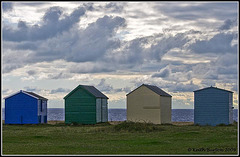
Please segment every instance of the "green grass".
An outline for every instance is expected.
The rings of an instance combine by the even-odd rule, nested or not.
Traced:
[[[124,122],[117,125],[112,125],[108,123],[104,123],[95,125],[70,125],[60,124],[52,125],[48,124],[34,125],[3,125],[2,130],[2,145],[2,151],[3,155],[16,154],[67,154],[132,154],[212,154],[238,154],[237,150],[237,124],[226,126],[222,126],[222,125],[214,127],[210,126],[196,126],[192,125],[188,126],[164,125],[158,125],[143,123]]]

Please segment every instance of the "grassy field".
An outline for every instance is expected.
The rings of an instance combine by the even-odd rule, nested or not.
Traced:
[[[128,154],[132,155],[137,154],[198,154],[238,154],[237,143],[237,124],[226,126],[215,126],[217,127],[207,126],[181,125],[157,125],[126,122],[118,123],[117,124],[103,123],[95,125],[65,125],[65,123],[33,125],[2,125],[2,148],[3,155],[12,154],[63,154],[63,155],[67,154],[71,155],[76,154]]]

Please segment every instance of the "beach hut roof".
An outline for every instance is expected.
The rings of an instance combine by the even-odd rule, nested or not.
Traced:
[[[196,92],[208,89],[214,89],[221,90],[227,92],[234,93],[231,91],[227,91],[229,90],[222,89],[215,87],[211,87],[213,86],[209,87],[197,90],[196,90],[192,92]]]
[[[22,92],[23,93],[28,95],[37,99],[44,100],[48,100],[48,99],[41,96],[37,94],[32,92],[29,92],[21,90],[19,92],[15,93],[4,98],[5,99],[6,99],[13,96]]]
[[[93,86],[84,85],[80,85],[78,86],[67,95],[63,98],[66,99],[68,97],[78,89],[81,87],[82,88],[86,90],[90,93],[97,98],[104,98],[108,99],[109,98]]]
[[[161,89],[159,87],[151,85],[143,84],[137,88],[129,93],[126,95],[128,95],[142,86],[144,86],[151,90],[157,94],[161,96],[163,96],[172,97],[172,96]]]

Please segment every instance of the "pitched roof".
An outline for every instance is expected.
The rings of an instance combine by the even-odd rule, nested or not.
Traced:
[[[228,92],[233,93],[232,91],[227,91],[229,90],[222,89],[215,87],[211,87],[213,86],[209,87],[208,87],[201,89],[193,91],[194,92],[196,92],[208,89],[215,89],[224,91]]]
[[[109,98],[93,86],[84,85],[80,85],[78,86],[63,98],[65,99],[69,96],[79,88],[81,87],[86,90],[90,93],[97,98],[104,98],[108,99]]]
[[[161,96],[163,96],[172,97],[172,96],[161,89],[159,87],[151,85],[143,84],[137,88],[129,93],[126,95],[128,95],[134,91],[142,86],[144,86],[151,90],[157,94]]]
[[[37,99],[47,100],[48,100],[48,99],[41,96],[35,93],[31,92],[23,91],[33,96],[39,98]]]
[[[22,92],[23,93],[28,95],[37,99],[45,100],[49,100],[48,99],[38,95],[38,94],[31,92],[29,92],[21,90],[20,91],[6,97],[3,99],[6,99],[15,95]]]
[[[82,87],[94,95],[95,97],[106,98],[108,99],[108,97],[106,96],[101,92],[93,86],[80,85],[82,86]]]

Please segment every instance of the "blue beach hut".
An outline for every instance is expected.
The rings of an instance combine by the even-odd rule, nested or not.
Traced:
[[[233,123],[233,92],[231,91],[226,90],[210,86],[212,87],[205,88],[198,90],[194,91],[194,124],[215,126],[219,124],[225,124],[227,125]]]
[[[47,123],[47,99],[32,92],[29,92],[21,90],[20,91],[4,98],[5,100],[5,124],[32,124]]]

